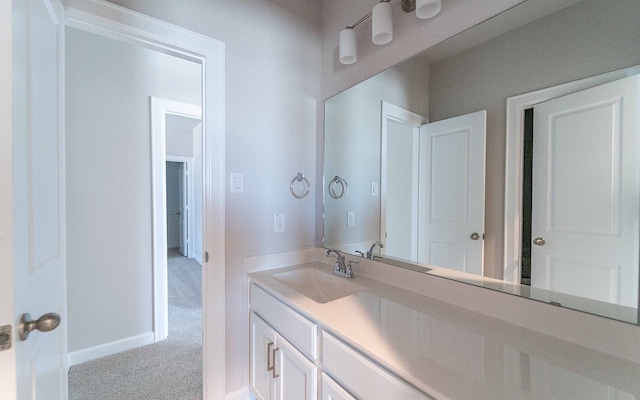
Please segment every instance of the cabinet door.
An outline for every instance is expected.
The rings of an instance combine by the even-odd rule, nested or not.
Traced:
[[[337,383],[327,375],[323,373],[322,375],[322,379],[321,400],[356,400],[356,398],[352,396],[343,388]]]
[[[318,372],[317,367],[287,341],[282,336],[278,337],[277,349],[275,359],[275,372],[278,377],[276,385],[276,399],[281,400],[313,400],[317,399],[317,384]]]
[[[274,365],[273,352],[276,345],[276,331],[255,314],[252,313],[250,323],[250,379],[251,387],[258,400],[273,400],[275,391],[275,380],[273,377],[273,371],[269,368]]]

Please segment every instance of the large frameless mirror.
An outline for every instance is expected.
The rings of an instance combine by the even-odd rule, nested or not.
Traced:
[[[640,39],[640,2],[636,0],[528,0],[325,101],[324,214],[324,246],[420,271],[632,323],[638,322],[640,171]]]

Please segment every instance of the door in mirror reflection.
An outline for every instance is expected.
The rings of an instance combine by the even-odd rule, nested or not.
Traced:
[[[640,77],[637,75],[538,104],[534,108],[532,231],[532,286],[635,308],[638,300],[638,217],[640,189],[639,177],[640,169],[638,134],[640,124],[636,116],[639,104],[637,92],[640,85]]]
[[[484,219],[486,110],[456,117],[421,126],[420,176],[419,237],[419,262],[475,274],[482,275],[483,269],[483,243]]]

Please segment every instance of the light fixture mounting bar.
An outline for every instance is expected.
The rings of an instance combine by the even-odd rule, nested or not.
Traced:
[[[412,12],[415,11],[416,7],[416,0],[401,0],[401,2],[402,10],[408,13],[408,12]]]
[[[355,23],[346,27],[346,29],[353,29],[364,21],[372,16],[372,12],[369,12]],[[413,2],[414,8],[415,10],[415,0],[408,0],[410,2]],[[389,2],[392,0],[381,0],[381,2]],[[402,2],[407,1],[407,0],[401,0]],[[403,8],[404,10],[404,5]]]

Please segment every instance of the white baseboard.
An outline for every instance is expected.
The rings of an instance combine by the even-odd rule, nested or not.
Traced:
[[[118,353],[149,344],[154,343],[154,332],[148,332],[142,334],[91,347],[71,352],[68,354],[70,367],[88,361]]]
[[[251,400],[256,399],[252,397],[248,388],[249,387],[245,387],[241,389],[231,393],[226,394],[225,396],[225,400]]]

